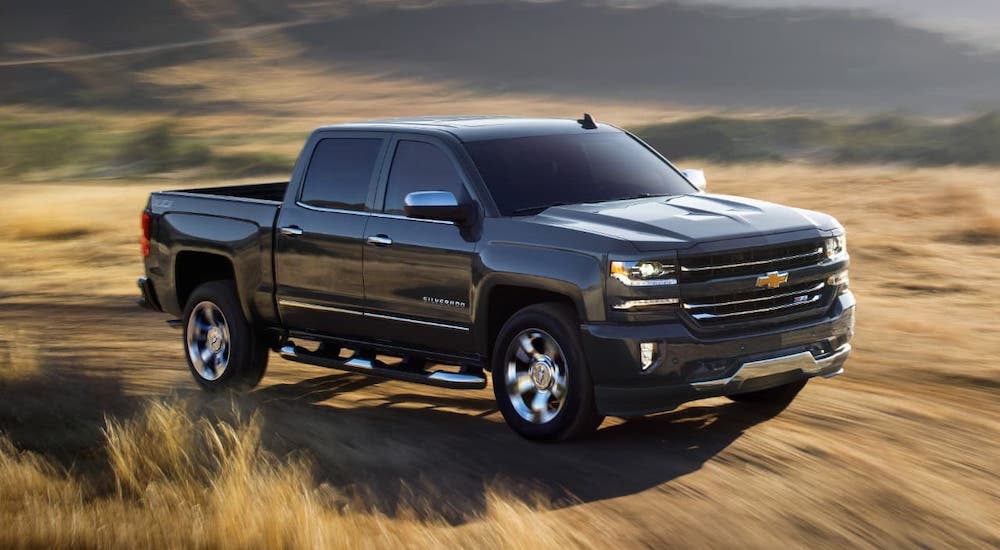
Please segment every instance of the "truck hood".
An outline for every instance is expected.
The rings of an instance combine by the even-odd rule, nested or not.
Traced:
[[[741,197],[711,194],[684,195],[551,207],[533,218],[533,222],[599,234],[628,241],[641,251],[655,251],[685,248],[698,243],[796,231],[807,229],[830,230],[840,227],[837,221],[829,215]]]

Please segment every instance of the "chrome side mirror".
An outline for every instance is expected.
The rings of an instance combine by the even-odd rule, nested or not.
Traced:
[[[699,169],[684,169],[681,174],[691,183],[702,192],[706,191],[707,181],[703,170]]]
[[[457,223],[463,223],[472,219],[473,205],[469,203],[460,203],[452,192],[446,191],[423,191],[408,193],[404,199],[404,211],[406,216],[414,218],[451,221]]]

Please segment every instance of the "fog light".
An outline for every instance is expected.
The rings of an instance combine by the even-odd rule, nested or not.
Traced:
[[[653,366],[658,358],[658,345],[654,342],[644,342],[640,344],[640,358],[641,366],[643,371],[647,370]]]

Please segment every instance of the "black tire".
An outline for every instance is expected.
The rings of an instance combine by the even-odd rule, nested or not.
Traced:
[[[523,308],[506,321],[497,336],[491,359],[493,386],[499,409],[510,427],[525,438],[540,441],[554,441],[578,438],[591,434],[604,419],[596,411],[592,381],[580,343],[579,326],[573,309],[560,303],[544,303]],[[529,373],[533,387],[525,392],[518,392],[519,385],[508,386],[509,369],[517,378],[518,366],[522,363],[529,364],[528,373],[537,363],[542,386],[538,385]],[[508,354],[516,354],[523,334],[534,345],[550,345],[554,358],[538,349],[530,361],[523,361]],[[536,396],[539,392],[548,394],[543,413],[533,413],[533,405],[528,404],[526,395]],[[538,418],[532,421],[521,414],[526,410],[531,415],[537,414]],[[542,358],[549,358],[549,363],[541,363]],[[521,356],[527,358],[529,353],[523,352]],[[510,360],[518,364],[511,368]],[[522,405],[515,405],[517,398]],[[543,372],[549,368],[548,375]]]
[[[268,359],[267,341],[259,337],[253,327],[244,316],[233,281],[211,281],[198,286],[190,295],[184,310],[184,324],[182,337],[188,366],[196,382],[205,390],[219,390],[223,389],[246,390],[255,387],[264,375]],[[209,360],[198,361],[196,347],[211,355]],[[220,312],[222,318],[221,323],[213,321],[206,324],[205,320],[211,318],[218,320]],[[223,339],[218,351],[213,348],[219,341],[216,337]],[[209,362],[216,366],[210,369]]]
[[[733,401],[755,407],[761,410],[771,412],[779,412],[787,408],[805,386],[809,379],[806,379],[768,389],[727,396]]]

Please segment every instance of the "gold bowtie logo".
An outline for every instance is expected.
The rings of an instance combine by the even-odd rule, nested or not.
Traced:
[[[756,283],[756,287],[778,288],[788,280],[788,272],[781,272],[773,271],[757,278]]]

